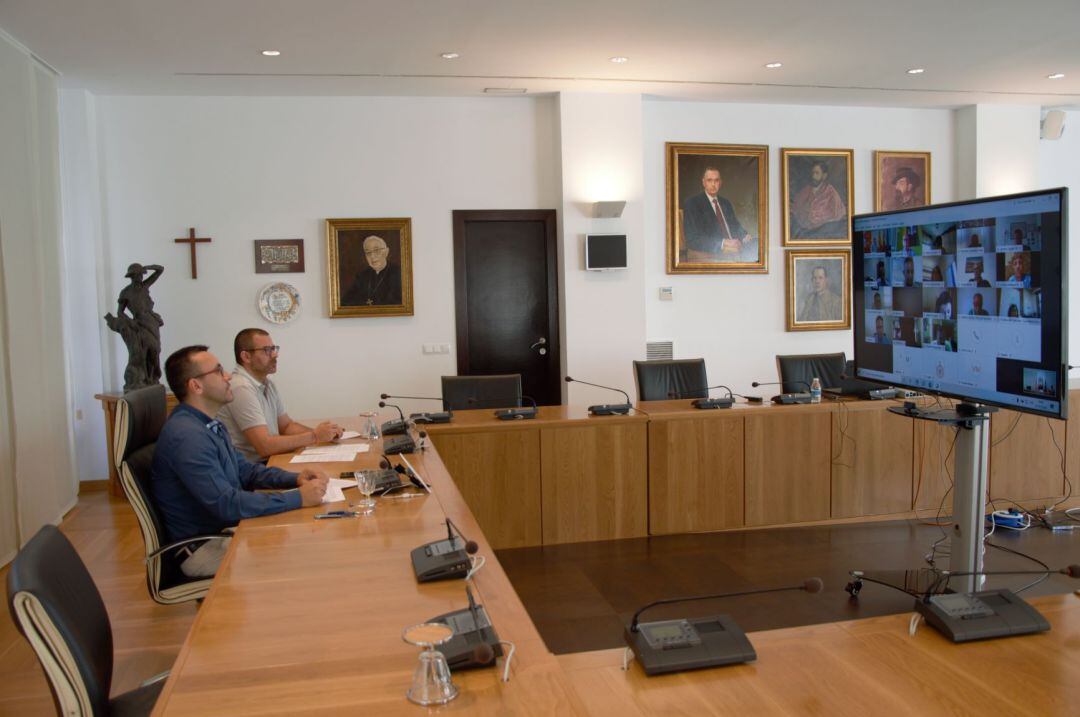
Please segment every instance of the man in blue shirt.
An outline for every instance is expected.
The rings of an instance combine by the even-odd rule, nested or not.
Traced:
[[[151,492],[171,542],[195,536],[217,534],[245,519],[320,504],[329,480],[325,474],[307,469],[298,474],[249,462],[237,453],[224,426],[213,418],[224,405],[233,400],[229,376],[206,346],[189,346],[176,351],[165,362],[165,373],[170,388],[180,402],[167,421],[158,439],[152,466]],[[225,553],[229,540],[211,540],[190,552],[180,567],[190,577],[214,575]],[[254,492],[256,488],[287,489],[278,493]]]

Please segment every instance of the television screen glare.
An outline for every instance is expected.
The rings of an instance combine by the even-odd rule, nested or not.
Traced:
[[[1067,417],[1067,220],[1067,190],[1063,188],[889,212],[860,215],[853,217],[853,313],[855,329],[855,375],[890,385],[1059,418]]]

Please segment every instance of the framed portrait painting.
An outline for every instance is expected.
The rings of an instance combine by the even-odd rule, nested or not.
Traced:
[[[667,247],[667,273],[767,273],[768,247],[768,147],[764,145],[731,145],[676,143],[665,144],[666,162]]]
[[[849,329],[851,325],[851,294],[850,251],[786,251],[786,331],[793,331]]]
[[[783,148],[781,152],[781,171],[783,246],[806,246],[851,245],[851,222],[853,199],[853,149],[799,149]]]
[[[411,239],[411,218],[381,218],[377,219],[326,219],[330,318],[374,316],[404,316],[413,314]]]
[[[888,211],[926,206],[931,203],[931,152],[907,152],[878,150],[874,152],[875,177],[874,182],[874,211]]]

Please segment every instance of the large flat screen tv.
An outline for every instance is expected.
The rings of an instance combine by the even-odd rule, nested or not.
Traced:
[[[853,217],[853,301],[856,376],[904,388],[1058,418],[1067,417],[1067,190],[1063,188],[857,216]]]

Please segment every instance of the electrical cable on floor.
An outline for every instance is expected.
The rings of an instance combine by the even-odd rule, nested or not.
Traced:
[[[1072,484],[1067,474],[1065,455],[1057,439],[1056,434],[1053,429],[1053,425],[1048,417],[1046,419],[1054,444],[1058,451],[1061,459],[1061,469],[1062,477],[1065,483],[1066,491],[1063,497],[1046,509],[1046,513],[1051,513],[1056,507],[1070,498],[1072,494]],[[1072,514],[1066,511],[1066,515],[1072,519]]]

